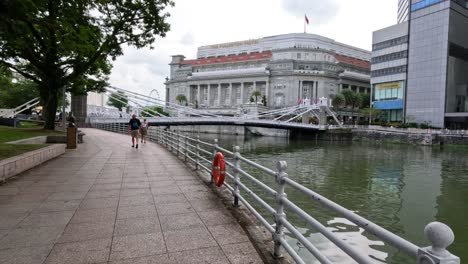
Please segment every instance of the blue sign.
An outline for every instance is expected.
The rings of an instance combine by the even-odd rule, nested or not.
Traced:
[[[420,9],[436,4],[441,2],[448,1],[446,0],[421,0],[421,1],[414,3],[411,6],[411,11],[413,12]]]
[[[403,100],[399,99],[401,100],[393,100],[375,101],[373,103],[373,108],[379,109],[382,110],[402,109],[403,109]]]

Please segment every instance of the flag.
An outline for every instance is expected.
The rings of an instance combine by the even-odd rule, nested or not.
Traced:
[[[309,24],[309,20],[306,14],[305,17],[305,22],[308,26]]]

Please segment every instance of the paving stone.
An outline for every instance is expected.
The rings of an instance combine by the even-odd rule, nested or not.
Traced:
[[[140,206],[120,207],[118,208],[117,219],[137,218],[156,217],[157,215],[154,205],[143,205],[145,206]]]
[[[201,212],[199,212],[200,217],[204,223],[208,226],[235,223],[235,221],[233,217],[227,210],[223,209],[215,209],[217,210],[212,210]]]
[[[169,186],[173,186],[175,185],[175,181],[173,180],[163,179],[165,180],[156,180],[153,178],[149,178],[150,182],[150,187],[152,188],[165,187]]]
[[[112,249],[110,257],[110,260],[114,260],[147,256],[161,254],[166,252],[166,248],[162,234],[163,233],[154,233],[150,234],[142,234],[126,236],[118,237],[114,237],[112,244]]]
[[[97,184],[120,184],[122,181],[122,179],[120,178],[97,178],[94,183]]]
[[[39,205],[39,207],[33,210],[33,213],[45,212],[64,211],[72,210],[72,211],[76,210],[81,202],[81,200],[69,200],[67,201],[55,201],[43,202],[43,203]]]
[[[149,188],[144,188],[142,189],[122,189],[120,195],[121,196],[132,196],[147,195],[151,195],[151,192]]]
[[[179,203],[161,204],[156,205],[156,207],[158,215],[177,215],[184,214],[193,213],[195,212],[193,208],[190,203],[186,202],[182,203]]]
[[[196,201],[190,201],[190,202],[192,206],[197,212],[210,211],[214,209],[222,208],[224,209],[225,208],[223,204],[217,200],[200,200]]]
[[[215,241],[211,235],[205,227],[195,227],[195,228],[167,231],[163,231],[166,243],[167,248],[169,252],[174,252],[201,248],[212,247],[217,245]]]
[[[124,196],[120,197],[119,203],[119,207],[126,206],[130,206],[149,205],[154,205],[154,203],[153,196],[149,195],[142,195],[138,196]]]
[[[105,262],[108,260],[111,244],[111,237],[106,239],[90,240],[86,241],[69,243],[60,243],[55,245],[50,254],[47,258],[45,264],[75,264],[96,263]]]
[[[76,200],[83,199],[86,195],[87,192],[56,192],[58,193],[54,193],[49,196],[46,201],[57,201]]]
[[[117,220],[115,225],[114,236],[122,236],[140,234],[161,232],[161,228],[157,217],[153,217],[149,218],[132,218]]]
[[[193,201],[194,200],[215,200],[220,199],[216,195],[210,192],[186,192],[183,194],[187,197],[186,198]]]
[[[158,195],[154,196],[154,200],[156,204],[164,204],[175,203],[188,202],[184,195],[180,193],[178,194],[174,194]]]
[[[134,189],[149,188],[150,186],[148,182],[126,182],[122,184],[122,189]]]
[[[59,211],[57,212],[35,213],[28,215],[18,226],[32,226],[36,227],[47,226],[61,226],[65,227],[72,217],[75,211]]]
[[[88,240],[93,240],[97,239],[108,238],[112,236],[114,227],[114,222],[100,222],[98,223],[89,223],[69,224],[65,229],[62,235],[58,241],[59,243],[74,242]]]
[[[231,244],[234,243],[246,242],[250,241],[243,229],[237,224],[229,224],[227,225],[222,225],[208,226],[208,229],[213,236],[216,241],[221,245]]]
[[[17,225],[19,223],[25,218],[27,214],[26,213],[22,213],[8,214],[1,211],[0,218],[0,229],[10,229]]]
[[[58,238],[62,232],[64,227],[33,227],[27,226],[29,227],[20,227],[12,230],[0,240],[0,249],[16,248],[25,247],[42,246],[46,246],[55,243]]]
[[[115,190],[105,190],[89,191],[85,197],[85,199],[96,198],[100,198],[115,197],[119,197],[120,193],[120,190],[119,190],[113,189]]]
[[[11,215],[29,213],[34,208],[38,206],[38,203],[25,203],[21,202],[19,203],[9,203],[6,205],[1,205],[0,208],[0,212],[4,215]]]
[[[264,263],[253,246],[250,242],[243,242],[245,243],[221,245],[222,249],[225,253],[231,263],[236,264],[262,264]]]
[[[173,230],[186,229],[196,227],[204,227],[203,223],[197,214],[193,213],[190,214],[172,215],[159,216],[161,224],[162,229],[165,231],[169,230]]]
[[[214,264],[231,264],[220,247],[212,247],[210,248],[206,248],[186,251],[171,253],[169,253],[169,257],[177,263],[203,264],[207,263]]]
[[[182,194],[182,192],[179,188],[178,186],[174,185],[170,186],[158,187],[151,187],[151,191],[154,196],[159,196],[163,195],[165,196],[168,194]]]
[[[135,258],[127,259],[123,259],[114,261],[110,261],[109,264],[183,264],[181,263],[175,262],[175,260],[174,259],[170,259],[168,254],[164,254],[160,255],[156,255],[144,257]]]
[[[107,208],[116,208],[118,204],[119,199],[116,197],[110,197],[106,198],[94,198],[86,199],[81,202],[80,207],[82,209],[88,209]]]
[[[83,223],[110,222],[114,222],[116,218],[116,215],[117,209],[111,208],[99,208],[97,209],[78,209],[73,216],[73,217],[70,222],[71,223],[75,224],[79,223]]]
[[[114,183],[110,184],[94,184],[90,190],[92,191],[99,190],[112,190],[116,189],[117,190],[121,189],[121,183]]]
[[[3,264],[42,264],[46,258],[52,247],[52,243],[51,245],[26,248],[16,248],[12,249],[0,250],[0,262]]]

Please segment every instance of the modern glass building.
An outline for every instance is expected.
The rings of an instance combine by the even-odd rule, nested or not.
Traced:
[[[412,0],[409,7],[408,21],[374,32],[371,72],[371,81],[374,107],[390,112],[388,121],[399,121],[399,115],[391,112],[399,110],[394,108],[401,106],[402,113],[401,121],[424,123],[437,127],[443,127],[457,129],[468,129],[468,0]],[[399,83],[403,92],[402,98],[394,97],[392,91],[389,98],[382,90],[394,88]],[[405,16],[404,7],[408,1],[399,1],[399,22],[403,21]],[[381,101],[397,101],[401,100],[402,104],[383,102]]]

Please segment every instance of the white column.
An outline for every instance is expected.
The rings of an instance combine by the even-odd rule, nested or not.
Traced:
[[[217,102],[218,106],[221,106],[221,83],[219,83],[218,86],[218,104]]]
[[[267,100],[266,106],[271,105],[270,102],[269,93],[270,95],[269,90],[270,84],[269,79],[266,80],[265,89],[265,94],[266,102]]]
[[[241,91],[240,95],[241,99],[240,98],[241,102],[240,104],[242,104],[240,105],[244,104],[244,82],[242,82],[241,85]]]
[[[197,84],[197,101],[198,107],[201,103],[200,92],[200,86],[201,85]]]
[[[229,106],[232,106],[232,83],[229,83],[229,95],[227,97],[227,101]]]

